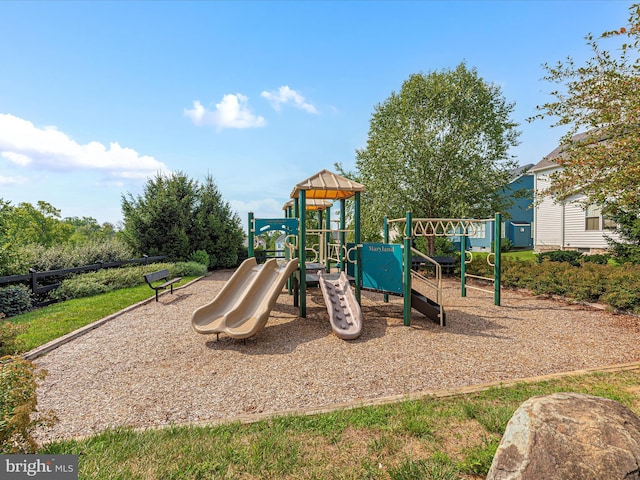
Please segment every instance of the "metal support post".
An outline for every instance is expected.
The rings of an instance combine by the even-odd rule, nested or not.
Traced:
[[[306,319],[306,192],[302,189],[299,194],[299,237],[298,241],[299,245],[299,265],[300,281],[299,290],[300,294],[299,305],[299,316]]]
[[[461,267],[461,297],[466,297],[466,238],[467,230],[464,226],[461,232],[460,243]]]
[[[495,214],[494,229],[494,304],[499,307],[501,303],[501,243],[502,227],[501,216],[500,212]]]
[[[248,257],[250,258],[254,256],[254,243],[255,239],[254,238],[255,233],[254,230],[254,213],[249,211],[248,216]]]
[[[403,313],[403,321],[405,326],[410,326],[411,318],[411,248],[412,226],[412,217],[411,212],[406,212],[406,220],[404,242],[404,248],[403,287],[404,304]]]

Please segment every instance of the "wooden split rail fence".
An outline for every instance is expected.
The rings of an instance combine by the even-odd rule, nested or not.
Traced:
[[[34,269],[30,269],[28,274],[22,275],[0,276],[0,287],[7,285],[19,283],[24,284],[28,284],[33,295],[36,296],[48,292],[57,288],[61,285],[61,281],[46,282],[47,278],[59,279],[69,274],[82,273],[99,270],[107,268],[114,268],[132,264],[139,264],[144,265],[162,261],[166,256],[144,256],[140,258],[110,262],[99,262],[94,264],[64,269],[45,271],[37,271]],[[36,303],[38,307],[52,302],[51,301]]]

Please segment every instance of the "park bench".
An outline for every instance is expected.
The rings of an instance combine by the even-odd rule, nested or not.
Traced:
[[[455,267],[459,265],[459,259],[455,257],[442,257],[438,256],[432,258],[441,265],[443,272],[448,273],[453,273]]]
[[[145,280],[150,287],[155,291],[156,303],[158,300],[159,290],[164,290],[170,288],[171,293],[173,293],[173,284],[181,280],[181,277],[177,277],[169,280],[169,270],[165,269],[145,274],[144,275]],[[156,284],[155,282],[164,282],[160,284]]]
[[[454,257],[434,256],[433,259],[441,266],[444,273],[453,273],[454,269],[459,263],[458,258]],[[424,258],[415,255],[412,259],[412,269],[416,270],[420,267],[429,268],[433,268],[433,265],[425,260]]]

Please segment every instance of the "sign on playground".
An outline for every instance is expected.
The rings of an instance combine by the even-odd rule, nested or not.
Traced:
[[[403,294],[402,276],[403,266],[403,257],[402,246],[398,244],[378,243],[363,243],[361,252],[362,268],[362,287],[390,293]]]

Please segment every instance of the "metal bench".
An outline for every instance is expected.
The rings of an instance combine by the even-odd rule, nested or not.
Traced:
[[[450,273],[454,271],[455,267],[459,265],[459,259],[456,257],[451,257],[435,256],[431,258],[441,265],[443,272]],[[433,268],[433,264],[426,262],[424,258],[415,255],[412,259],[412,269],[417,271],[419,267],[429,268]]]
[[[170,288],[171,293],[173,293],[173,284],[181,280],[181,277],[177,277],[169,280],[169,270],[165,269],[162,270],[145,274],[144,275],[145,280],[150,287],[155,291],[156,302],[158,301],[159,291],[164,289]],[[155,282],[164,282],[160,284],[155,284]]]

